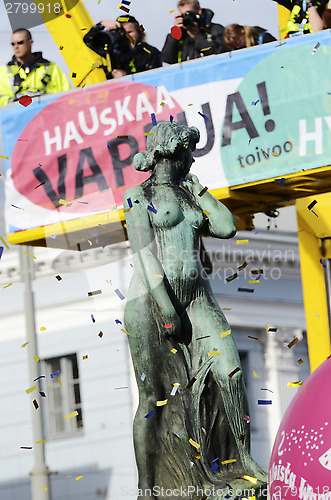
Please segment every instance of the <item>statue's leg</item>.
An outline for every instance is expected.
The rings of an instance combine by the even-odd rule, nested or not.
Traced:
[[[157,360],[159,348],[158,339],[158,328],[152,313],[148,295],[127,302],[125,310],[125,327],[130,334],[129,339],[130,350],[139,392],[139,405],[134,419],[133,430],[134,447],[138,472],[138,480],[139,496],[146,497],[152,497],[155,478],[155,459],[157,451],[157,436],[158,416],[157,412],[146,418],[149,413],[155,409],[157,400],[164,398],[163,394],[159,394],[160,386],[158,375]]]
[[[206,290],[188,306],[187,313],[192,324],[193,337],[191,350],[192,354],[192,365],[198,368],[209,359],[208,353],[213,353],[215,348],[222,355],[213,357],[213,362],[209,370],[221,392],[226,415],[237,449],[233,450],[240,460],[244,473],[253,476],[262,481],[266,481],[267,475],[257,463],[251,458],[250,451],[249,425],[245,417],[249,412],[247,395],[242,373],[238,351],[232,333],[221,337],[222,333],[227,332],[230,328],[221,310],[212,294]],[[237,368],[241,369],[235,373],[231,374]]]

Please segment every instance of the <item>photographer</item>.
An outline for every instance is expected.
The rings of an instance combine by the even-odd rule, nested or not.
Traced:
[[[271,42],[277,40],[266,30],[258,26],[250,27],[252,26],[244,26],[237,24],[230,24],[225,27],[224,36],[224,44],[226,48],[230,51],[262,44]]]
[[[210,22],[215,14],[209,9],[201,8],[198,0],[179,0],[178,5],[178,9],[180,13],[175,16],[175,25],[182,29],[182,37],[178,40],[173,38],[171,34],[168,34],[162,51],[163,61],[172,64],[213,54],[218,54],[226,51],[223,45],[223,38],[224,26]]]
[[[132,16],[126,16],[120,16],[116,21],[108,20],[104,20],[97,24],[85,35],[83,40],[88,47],[101,56],[106,59],[108,65],[104,67],[107,79],[118,78],[130,74],[141,72],[163,66],[160,52],[154,47],[148,44],[144,41],[145,35],[137,20]]]

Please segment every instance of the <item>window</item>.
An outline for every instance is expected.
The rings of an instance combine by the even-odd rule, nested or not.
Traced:
[[[66,437],[75,433],[80,433],[83,427],[82,410],[80,391],[78,366],[76,353],[65,356],[47,359],[43,361],[44,365],[44,372],[46,376],[46,380],[50,381],[48,389],[48,407],[46,427],[48,439]],[[78,415],[69,419],[65,419],[65,415],[70,414],[76,410],[78,411]],[[60,370],[60,375],[51,378],[51,375],[58,370]]]

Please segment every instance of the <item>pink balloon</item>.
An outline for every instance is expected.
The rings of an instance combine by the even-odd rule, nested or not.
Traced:
[[[269,482],[269,500],[291,500],[295,499],[310,500],[331,500],[331,399],[329,391],[331,384],[331,359],[327,358],[309,377],[297,393],[286,412],[278,431],[272,452],[268,476]]]

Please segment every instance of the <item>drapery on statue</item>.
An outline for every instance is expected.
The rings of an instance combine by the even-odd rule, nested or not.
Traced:
[[[199,257],[200,234],[204,233],[219,238],[232,238],[236,232],[233,216],[226,207],[207,192],[199,196],[203,188],[195,175],[189,173],[193,160],[192,154],[199,139],[198,129],[177,123],[161,122],[152,128],[153,135],[147,137],[147,152],[135,154],[134,167],[139,171],[152,171],[151,176],[140,185],[127,190],[124,203],[128,235],[134,254],[135,270],[130,285],[124,318],[139,391],[139,406],[134,420],[133,437],[139,477],[139,496],[153,498],[153,487],[175,490],[191,487],[189,497],[202,499],[201,488],[224,488],[221,493],[226,496],[230,484],[234,492],[255,487],[257,498],[266,498],[267,475],[251,457],[248,402],[238,352],[228,323],[214,296]],[[176,384],[180,384],[174,396],[170,395]],[[252,482],[243,476],[257,479],[255,486]],[[233,459],[237,461],[225,464],[220,462]],[[258,492],[259,487],[264,490],[264,494]]]

